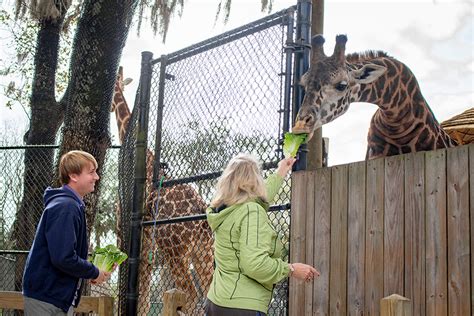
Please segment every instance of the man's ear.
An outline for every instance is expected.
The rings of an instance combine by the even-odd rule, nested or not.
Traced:
[[[69,174],[70,183],[71,182],[77,182],[78,175],[76,174]]]
[[[365,84],[370,83],[376,80],[386,72],[387,68],[384,66],[379,65],[375,64],[367,64],[357,69],[350,72],[350,75],[354,78],[355,82],[356,82],[360,84]]]

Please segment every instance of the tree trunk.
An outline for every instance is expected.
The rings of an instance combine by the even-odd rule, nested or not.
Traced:
[[[116,75],[122,51],[126,41],[130,24],[136,5],[136,1],[112,0],[87,0],[84,4],[82,13],[74,39],[70,70],[71,78],[68,86],[70,92],[66,101],[66,109],[65,122],[62,132],[62,139],[59,156],[71,150],[77,149],[87,151],[95,157],[99,165],[98,172],[100,176],[105,159],[106,152],[111,143],[109,132],[110,107]],[[88,227],[89,234],[93,225],[99,193],[97,191],[85,198]]]
[[[25,135],[26,145],[36,145],[55,144],[56,134],[63,119],[64,112],[60,105],[55,98],[55,75],[57,66],[59,42],[62,19],[55,21],[42,21],[38,35],[35,56],[35,69],[31,99],[31,115],[29,131]],[[25,152],[24,162],[25,166],[23,193],[23,198],[15,220],[13,237],[18,250],[29,250],[34,239],[35,229],[43,211],[43,193],[46,187],[51,184],[54,159],[54,148],[27,148]],[[18,255],[15,270],[15,290],[21,290],[22,275],[26,257]]]

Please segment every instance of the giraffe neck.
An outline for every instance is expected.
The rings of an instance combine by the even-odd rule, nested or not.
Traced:
[[[126,101],[124,97],[122,89],[116,84],[114,92],[113,101],[113,107],[115,112],[117,124],[119,135],[119,140],[122,145],[125,138],[125,134],[131,114],[130,110]]]
[[[415,77],[407,66],[392,58],[385,57],[372,60],[368,62],[385,66],[387,70],[384,75],[374,82],[362,86],[352,101],[359,102],[367,102],[375,104],[379,107],[372,119],[368,137],[368,158],[372,158],[433,149],[452,147],[456,146],[456,142],[450,138],[440,125],[423,96]]]

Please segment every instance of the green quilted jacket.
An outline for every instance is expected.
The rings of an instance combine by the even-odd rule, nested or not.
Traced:
[[[230,206],[218,211],[212,208],[207,209],[207,220],[214,234],[215,269],[207,297],[215,304],[224,307],[246,309],[259,311],[267,313],[272,294],[274,284],[287,277],[289,273],[288,264],[281,259],[283,246],[268,217],[266,204],[257,201],[251,201]],[[266,183],[268,199],[272,201],[283,183],[283,178],[277,174],[273,174],[267,178]]]

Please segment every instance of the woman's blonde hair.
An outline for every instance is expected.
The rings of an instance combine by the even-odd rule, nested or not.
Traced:
[[[60,181],[62,185],[69,183],[70,179],[69,174],[81,174],[83,169],[89,166],[89,162],[97,169],[98,165],[96,159],[90,154],[86,152],[78,150],[73,150],[63,155],[60,160],[59,169]]]
[[[259,198],[266,202],[267,198],[266,190],[259,163],[257,159],[250,155],[241,153],[231,159],[218,181],[216,189],[216,193],[210,205],[212,207],[218,207],[224,205],[228,206],[245,202]]]

